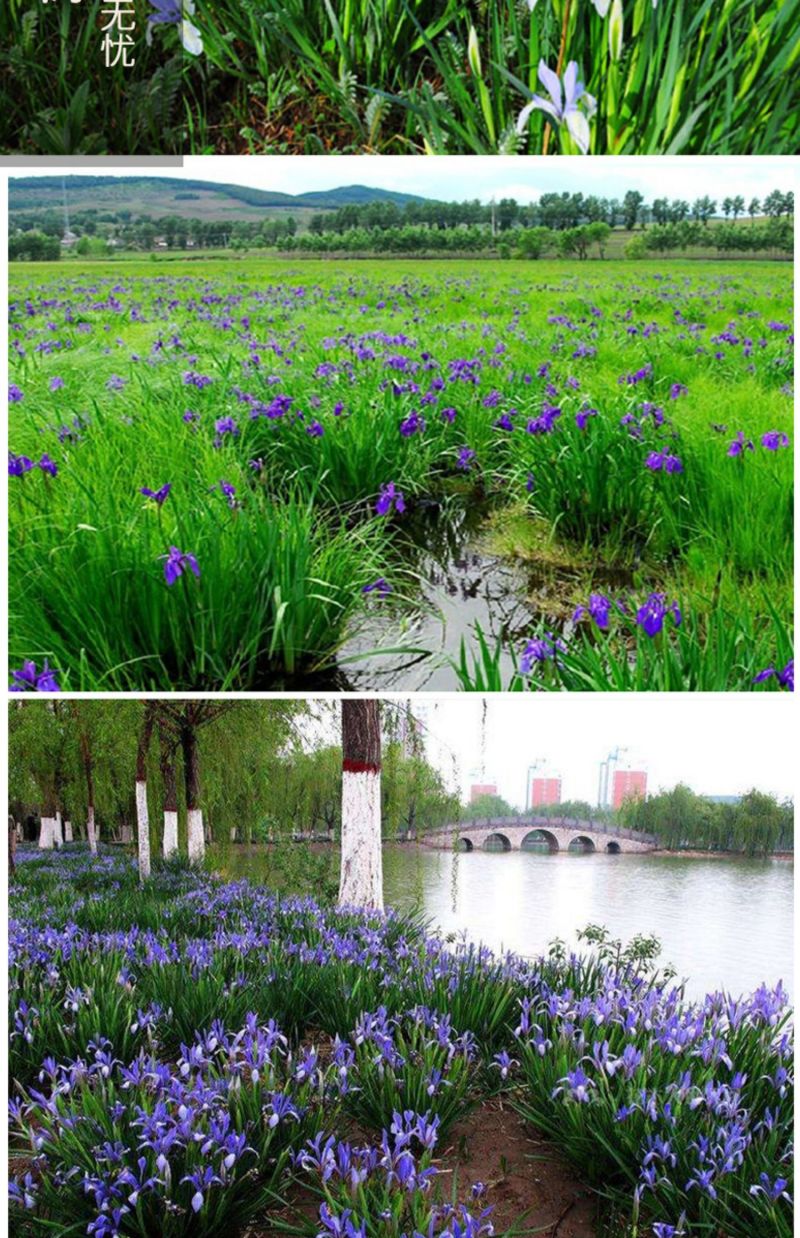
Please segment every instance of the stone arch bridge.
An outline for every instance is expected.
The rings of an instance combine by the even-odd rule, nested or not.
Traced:
[[[600,852],[612,854],[653,851],[657,846],[656,837],[599,821],[554,817],[529,816],[524,818],[505,818],[481,819],[465,823],[449,825],[425,835],[422,839],[425,845],[442,849],[502,851],[527,850],[554,853],[561,851],[583,853]]]

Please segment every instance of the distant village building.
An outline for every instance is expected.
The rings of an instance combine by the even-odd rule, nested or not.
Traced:
[[[79,238],[75,233],[68,229],[65,230],[60,243],[63,248],[70,248],[75,246],[78,242]]]

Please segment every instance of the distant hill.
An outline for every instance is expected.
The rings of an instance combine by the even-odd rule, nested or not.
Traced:
[[[416,195],[358,185],[354,185],[294,195],[278,191],[189,179],[155,176],[70,175],[63,178],[70,211],[112,211],[129,210],[133,215],[157,218],[170,215],[209,220],[260,220],[269,212],[297,214],[299,218],[321,209],[330,210],[349,205],[391,201],[399,205],[426,200]],[[61,209],[63,197],[61,176],[9,178],[9,212],[35,213]]]

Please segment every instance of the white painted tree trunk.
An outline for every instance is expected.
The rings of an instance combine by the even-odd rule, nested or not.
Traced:
[[[339,903],[383,910],[380,773],[372,770],[354,772],[344,769],[342,777],[342,841]]]
[[[56,823],[54,818],[42,816],[40,820],[39,849],[50,849],[54,848]]]
[[[187,813],[188,833],[188,857],[190,864],[202,862],[205,852],[205,843],[202,808],[190,808]]]
[[[163,852],[164,858],[169,858],[178,853],[178,812],[165,809],[164,814],[163,843]]]
[[[151,869],[148,807],[147,802],[147,785],[145,781],[136,780],[136,800],[139,879],[142,882],[150,877]]]
[[[97,846],[94,807],[89,805],[87,816],[87,834],[91,854],[97,854]]]
[[[237,832],[236,827],[232,827],[230,831],[230,842],[236,842]]]
[[[65,842],[69,843],[73,842],[73,830],[71,821],[68,820],[64,822],[64,838]]]
[[[55,842],[56,846],[61,847],[64,841],[63,834],[62,820],[60,811],[57,809],[55,821]]]

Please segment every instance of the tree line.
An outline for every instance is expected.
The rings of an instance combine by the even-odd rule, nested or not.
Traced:
[[[69,840],[136,842],[140,855],[184,853],[192,861],[202,860],[206,847],[234,842],[260,843],[316,838],[339,841],[342,831],[343,750],[329,735],[337,726],[334,706],[319,713],[305,701],[232,702],[53,701],[12,703],[9,707],[9,811],[28,841],[56,845]],[[419,730],[407,708],[387,704],[382,711],[381,833],[386,840],[408,837],[458,818],[459,803],[426,757]]]
[[[662,791],[646,800],[628,800],[616,813],[620,824],[655,835],[663,848],[676,851],[696,849],[707,851],[736,853],[753,856],[793,850],[794,804],[753,788],[736,802],[718,802],[699,795],[683,783],[668,791]]]
[[[269,248],[312,253],[344,249],[404,253],[420,246],[434,252],[476,252],[497,247],[500,253],[511,252],[503,242],[522,233],[552,238],[548,245],[555,253],[562,253],[559,234],[594,228],[595,239],[603,228],[647,232],[650,225],[662,238],[661,252],[696,245],[697,228],[705,229],[722,214],[732,229],[743,215],[766,220],[766,225],[785,224],[783,231],[763,232],[746,241],[747,228],[726,233],[728,250],[764,248],[753,243],[789,233],[794,204],[792,193],[774,190],[761,199],[736,196],[717,201],[706,194],[693,200],[659,198],[648,204],[638,191],[630,191],[620,200],[566,192],[545,194],[535,203],[524,205],[509,197],[488,204],[475,200],[457,203],[411,202],[401,207],[389,200],[350,205],[313,215],[305,232],[291,214],[250,221],[206,220],[177,216],[135,217],[131,210],[107,211],[80,210],[70,220],[78,254],[104,256],[115,249],[142,250],[230,249]],[[61,255],[64,217],[55,209],[42,213],[19,211],[10,216],[9,260],[52,260]],[[681,244],[665,245],[664,238],[679,237]]]
[[[752,219],[761,215],[774,218],[793,215],[793,193],[774,190],[762,199],[752,198],[746,203],[744,196],[726,197],[721,203],[705,194],[693,200],[659,198],[648,204],[641,192],[630,190],[620,199],[565,192],[544,194],[535,202],[524,205],[509,197],[488,204],[475,200],[458,203],[412,202],[400,208],[393,203],[350,204],[337,210],[314,215],[308,229],[317,233],[334,232],[343,233],[357,227],[387,231],[402,225],[421,225],[442,230],[481,226],[504,232],[517,227],[542,227],[557,231],[599,222],[633,231],[654,222],[659,224],[678,223],[692,219],[704,225],[721,212],[725,218],[736,220],[747,213]]]

